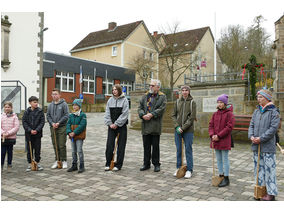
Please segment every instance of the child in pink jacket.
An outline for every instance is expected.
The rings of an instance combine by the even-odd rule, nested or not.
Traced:
[[[16,141],[16,135],[19,129],[19,121],[17,116],[13,111],[13,106],[11,102],[5,102],[4,105],[4,111],[1,116],[1,167],[2,171],[3,169],[6,153],[8,153],[8,169],[9,171],[12,167],[13,147],[15,145]]]

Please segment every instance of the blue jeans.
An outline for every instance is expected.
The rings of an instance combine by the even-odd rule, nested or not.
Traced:
[[[184,139],[185,151],[187,166],[187,171],[193,171],[193,153],[192,149],[193,139],[193,133],[186,133],[178,134],[175,130],[175,141],[177,152],[177,168],[180,168],[182,159],[181,160],[182,142],[182,138]]]
[[[229,176],[230,163],[229,160],[228,156],[229,150],[219,150],[215,149],[216,157],[217,161],[217,165],[218,169],[220,175]]]
[[[82,146],[83,148],[83,140],[77,140],[75,141],[74,139],[73,143],[71,140],[72,156],[73,159],[72,164],[77,164],[78,159],[77,154],[79,155],[80,164],[83,164],[84,162],[84,156]]]

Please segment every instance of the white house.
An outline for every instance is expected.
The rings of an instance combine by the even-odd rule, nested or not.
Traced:
[[[6,101],[12,101],[14,104],[14,111],[18,113],[23,110],[28,106],[28,98],[31,96],[38,96],[40,105],[41,105],[43,100],[42,78],[43,68],[43,39],[44,25],[44,12],[2,12],[1,15],[1,109],[3,109],[3,103]]]

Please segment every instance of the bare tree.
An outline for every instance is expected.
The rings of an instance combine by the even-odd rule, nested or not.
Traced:
[[[230,72],[236,72],[240,71],[242,64],[247,62],[251,55],[255,55],[259,60],[266,64],[266,68],[272,68],[272,48],[271,50],[272,43],[269,38],[270,37],[262,26],[262,24],[265,20],[262,15],[258,15],[260,16],[255,17],[252,25],[246,29],[239,25],[231,25],[221,31],[221,37],[217,43],[219,51],[221,57],[223,62],[228,66]]]
[[[197,62],[198,56],[193,54],[192,48],[191,48],[193,44],[191,43],[190,39],[186,38],[183,33],[179,31],[179,24],[178,22],[170,26],[168,25],[169,30],[169,34],[164,34],[165,40],[165,46],[162,48],[159,47],[159,49],[163,49],[160,54],[159,59],[159,67],[160,71],[164,74],[164,78],[169,77],[169,85],[172,92],[175,85],[180,78],[182,76],[193,67],[197,66]]]
[[[138,54],[132,57],[130,61],[131,61],[128,65],[130,71],[134,72],[137,76],[138,74],[139,79],[136,79],[137,82],[140,82],[144,84],[144,89],[146,89],[146,84],[153,74],[152,74],[155,70],[156,72],[156,64],[153,59],[154,57],[154,53],[152,53],[153,55],[153,57],[146,57],[144,53],[140,53],[142,54]]]
[[[221,37],[217,43],[220,54],[220,56],[225,64],[229,67],[229,72],[237,72],[239,71],[241,66],[244,62],[247,57],[246,47],[245,40],[245,33],[243,28],[239,25],[233,26],[231,25],[221,31]]]

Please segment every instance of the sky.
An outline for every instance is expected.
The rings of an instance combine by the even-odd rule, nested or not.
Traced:
[[[102,30],[107,28],[109,22],[115,22],[119,25],[130,23],[141,20],[144,21],[150,33],[156,31],[160,32],[177,22],[179,23],[180,31],[182,31],[209,26],[215,36],[215,25],[214,18],[216,13],[216,33],[217,40],[220,38],[221,30],[231,25],[240,25],[246,28],[253,24],[253,20],[257,15],[262,15],[266,20],[263,24],[264,27],[271,36],[272,42],[275,38],[275,33],[274,24],[284,13],[284,1],[276,0],[240,0],[236,1],[230,0],[142,0],[98,0],[100,1],[92,0],[51,0],[47,1],[39,0],[10,0],[8,1],[0,0],[1,6],[1,11],[10,12],[28,12],[37,11],[44,12],[45,20],[44,18],[45,26],[49,28],[44,33],[44,51],[48,51],[70,55],[69,51],[86,36],[91,32]]]

